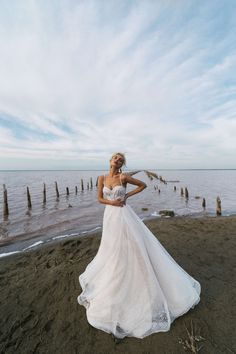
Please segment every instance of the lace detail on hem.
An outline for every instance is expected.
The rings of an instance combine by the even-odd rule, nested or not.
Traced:
[[[176,316],[173,316],[167,308],[168,312],[164,312],[156,314],[157,315],[153,317],[152,322],[150,329],[140,336],[136,334],[134,328],[134,333],[126,330],[122,328],[118,321],[106,322],[101,321],[96,319],[92,319],[87,313],[87,318],[89,323],[95,328],[105,331],[107,333],[113,334],[116,337],[121,339],[125,337],[135,337],[141,339],[154,333],[162,332],[166,332],[170,330],[171,325],[174,321],[176,319],[181,316],[185,314],[191,309],[192,309],[200,302],[200,298],[199,283],[194,282],[193,287],[196,291],[196,296],[194,302],[190,304]],[[86,296],[86,284],[84,278],[80,275],[79,281],[83,291],[77,298],[78,303],[88,309],[90,305],[90,300]],[[139,322],[140,327],[141,322]]]

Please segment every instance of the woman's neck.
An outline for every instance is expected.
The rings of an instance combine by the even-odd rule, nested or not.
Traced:
[[[116,167],[111,167],[110,170],[109,175],[110,177],[114,177],[114,176],[119,174],[119,169],[115,168]]]

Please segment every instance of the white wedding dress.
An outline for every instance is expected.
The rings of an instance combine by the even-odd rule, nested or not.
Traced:
[[[106,205],[103,220],[103,229],[101,241],[97,254],[84,271],[78,278],[83,292],[77,298],[78,303],[86,308],[87,320],[94,327],[112,334],[117,338],[132,337],[143,338],[153,333],[168,331],[173,320],[195,306],[200,300],[201,285],[179,266],[128,204],[121,207]],[[125,197],[126,189],[123,184],[115,186],[111,191],[106,185],[103,189],[103,197],[111,200]]]

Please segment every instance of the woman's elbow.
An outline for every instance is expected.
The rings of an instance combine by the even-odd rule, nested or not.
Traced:
[[[101,203],[102,203],[103,199],[102,197],[98,197],[98,202]]]

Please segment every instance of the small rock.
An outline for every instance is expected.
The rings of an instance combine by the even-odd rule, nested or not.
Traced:
[[[159,211],[159,213],[160,215],[174,217],[175,214],[173,210],[163,210]]]
[[[195,199],[200,199],[200,196],[195,196]]]
[[[70,204],[69,203],[68,208],[72,208],[72,205]]]
[[[147,211],[149,209],[145,207],[144,208],[143,206],[142,211]]]

